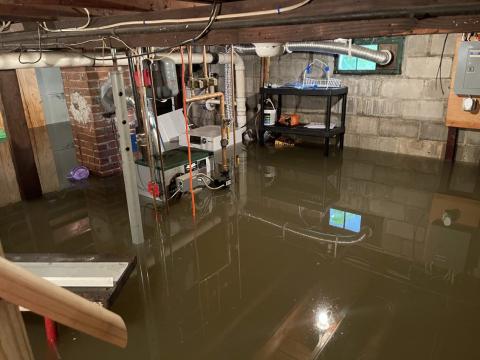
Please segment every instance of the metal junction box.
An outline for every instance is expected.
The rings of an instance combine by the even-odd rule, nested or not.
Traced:
[[[457,65],[457,71],[456,69],[454,88],[455,94],[460,95],[471,96],[480,95],[480,41],[462,41],[458,50]]]

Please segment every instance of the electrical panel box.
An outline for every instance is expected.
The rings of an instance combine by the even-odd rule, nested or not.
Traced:
[[[455,94],[460,95],[471,96],[480,95],[480,41],[462,41],[458,50],[458,59],[454,87]]]
[[[153,79],[153,83],[155,87],[156,92],[156,96],[160,99],[166,99],[177,96],[179,92],[178,82],[177,77],[176,66],[173,60],[168,58],[158,60],[154,61],[152,65]]]

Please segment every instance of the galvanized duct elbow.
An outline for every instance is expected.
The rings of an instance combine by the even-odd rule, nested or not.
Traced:
[[[289,53],[294,52],[309,52],[329,54],[340,54],[349,55],[371,61],[381,65],[385,65],[389,64],[393,57],[391,52],[387,50],[379,50],[379,51],[368,49],[364,47],[352,44],[341,43],[330,41],[326,42],[290,42],[285,44],[285,51]]]

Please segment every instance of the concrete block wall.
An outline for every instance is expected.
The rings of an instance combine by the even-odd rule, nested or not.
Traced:
[[[114,118],[104,118],[100,98],[100,87],[108,78],[111,67],[78,67],[61,69],[67,106],[71,123],[76,151],[77,161],[88,168],[94,174],[100,176],[108,176],[121,173],[120,157],[117,140],[117,134],[114,124]],[[124,72],[124,79],[127,85],[130,82],[128,72]]]
[[[447,135],[445,119],[451,76],[451,69],[455,45],[455,34],[450,34],[447,39],[441,68],[443,95],[440,84],[440,79],[436,79],[445,35],[422,35],[406,37],[401,75],[334,75],[349,87],[347,110],[347,130],[344,145],[351,147],[435,158],[443,158]],[[281,85],[286,83],[300,80],[305,66],[315,58],[325,61],[333,68],[333,57],[316,54],[295,53],[272,58],[270,70],[270,82]],[[325,103],[314,98],[284,97],[284,112],[296,112],[302,114],[304,119],[310,121],[321,121],[325,108]],[[480,163],[480,131],[460,130],[457,155],[457,160],[467,162]],[[249,97],[248,109],[253,111],[259,99],[252,94]],[[247,79],[257,79],[257,73],[252,70],[256,66],[248,66],[247,71]],[[334,108],[334,121],[338,122],[339,103]],[[248,60],[260,65],[259,58]]]

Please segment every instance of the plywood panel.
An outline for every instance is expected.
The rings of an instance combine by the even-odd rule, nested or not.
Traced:
[[[15,202],[20,201],[20,193],[17,181],[14,167],[11,154],[10,145],[7,137],[7,141],[0,143],[0,206]],[[4,123],[1,110],[0,113],[0,128],[4,128]]]
[[[59,182],[52,149],[46,126],[45,116],[44,114],[40,92],[37,81],[35,69],[25,69],[17,70],[17,76],[22,96],[22,100],[28,127],[36,164],[43,193],[46,193],[59,190]]]
[[[0,73],[0,86],[1,108],[3,115],[4,123],[7,129],[14,168],[22,199],[28,200],[37,198],[42,195],[42,191],[34,156],[27,124],[21,99],[21,94],[15,70],[2,70]]]
[[[476,129],[480,129],[480,112],[478,106],[476,111],[472,113],[463,111],[462,106],[462,102],[464,97],[458,96],[454,93],[454,88],[455,76],[457,65],[458,55],[458,49],[461,42],[461,36],[457,35],[457,40],[454,60],[453,61],[451,75],[452,73],[450,91],[448,102],[447,112],[446,119],[446,125],[453,127]],[[477,98],[480,102],[480,97],[474,97]]]

